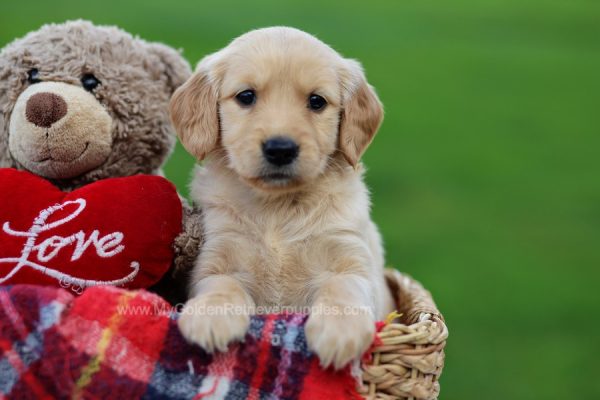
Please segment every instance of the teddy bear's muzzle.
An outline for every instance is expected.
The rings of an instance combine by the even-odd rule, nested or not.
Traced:
[[[105,162],[111,152],[112,144],[112,119],[106,110],[94,96],[79,86],[58,82],[42,82],[30,86],[20,94],[11,115],[9,129],[9,149],[12,156],[21,167],[41,176],[53,179],[66,179],[75,177],[96,168]]]

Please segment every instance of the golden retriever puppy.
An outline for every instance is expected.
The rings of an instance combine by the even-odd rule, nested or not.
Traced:
[[[320,357],[322,365],[340,368],[363,354],[374,338],[374,323],[392,309],[392,302],[383,278],[383,252],[379,234],[369,215],[369,195],[362,178],[361,156],[373,138],[382,120],[382,107],[373,89],[369,86],[359,63],[342,57],[331,48],[307,33],[287,27],[273,27],[249,32],[200,62],[195,73],[173,96],[170,107],[171,116],[182,143],[189,152],[206,163],[197,172],[192,184],[192,196],[203,209],[204,242],[192,277],[190,297],[178,322],[182,335],[209,351],[225,351],[229,342],[243,338],[249,325],[249,315],[257,310],[275,311],[282,307],[311,312],[305,328],[309,347]]]

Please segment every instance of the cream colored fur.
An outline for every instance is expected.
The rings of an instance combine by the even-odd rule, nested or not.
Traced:
[[[192,277],[191,296],[178,323],[185,337],[209,350],[225,350],[228,343],[243,337],[249,323],[249,315],[243,312],[207,313],[207,306],[235,305],[244,310],[259,306],[313,307],[306,328],[308,344],[319,356],[323,365],[339,368],[362,355],[373,340],[375,320],[383,318],[392,308],[392,302],[383,278],[383,252],[379,234],[369,215],[369,195],[362,179],[360,157],[372,139],[382,120],[382,107],[357,62],[343,58],[325,44],[305,33],[291,28],[267,28],[245,34],[219,52],[207,57],[200,63],[194,76],[177,91],[171,101],[171,116],[184,146],[199,159],[207,158],[204,167],[199,168],[192,185],[192,196],[203,208],[204,243]],[[272,181],[266,177],[270,171],[261,154],[262,142],[278,134],[291,138],[300,146],[299,158],[286,170],[290,179]],[[235,99],[236,94],[247,89],[254,89],[258,98],[252,107],[241,107]],[[319,94],[327,100],[327,107],[317,112],[307,109],[310,94]]]

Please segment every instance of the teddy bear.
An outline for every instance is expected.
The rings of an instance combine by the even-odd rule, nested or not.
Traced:
[[[175,50],[163,44],[147,42],[116,27],[98,26],[86,21],[79,20],[56,24],[48,24],[5,46],[0,52],[0,167],[27,171],[47,180],[66,193],[108,178],[129,177],[140,174],[162,176],[161,169],[174,147],[175,138],[168,114],[168,103],[172,94],[191,74],[189,63]],[[187,273],[196,258],[201,238],[199,211],[182,200],[182,231],[174,238],[172,268],[152,289],[173,303],[184,302]]]

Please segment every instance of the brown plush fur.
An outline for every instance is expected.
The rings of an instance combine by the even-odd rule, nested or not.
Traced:
[[[0,51],[0,166],[27,170],[50,179],[63,190],[71,190],[100,179],[138,174],[161,174],[161,168],[174,146],[175,138],[168,114],[168,103],[173,91],[191,75],[189,63],[175,50],[162,44],[146,42],[116,27],[96,26],[89,22],[80,20],[57,24],[46,25],[9,44]],[[184,205],[184,232],[176,239],[174,269],[159,285],[160,291],[173,302],[183,301],[186,293],[182,286],[186,278],[185,272],[197,255],[200,240],[199,213]],[[42,93],[47,99],[61,97],[65,102],[55,114],[63,118],[48,128],[44,127],[47,121],[27,111],[27,103],[36,93]],[[91,92],[82,89],[81,77],[92,73],[101,83]],[[28,83],[28,72],[34,68],[38,70],[40,83]],[[45,102],[38,99],[37,107]]]
[[[68,23],[47,25],[7,45],[0,53],[0,166],[25,169],[8,150],[9,122],[18,97],[30,86],[27,80],[27,71],[36,68],[42,81],[60,82],[80,87],[83,74],[94,74],[102,82],[92,93],[112,118],[112,150],[102,165],[71,178],[54,180],[62,189],[72,189],[93,181],[109,177],[126,176],[140,173],[157,174],[173,148],[175,140],[167,112],[168,101],[174,90],[188,78],[190,71],[188,63],[173,49],[158,43],[150,43],[135,37],[115,27],[96,26],[86,21],[73,21]]]

